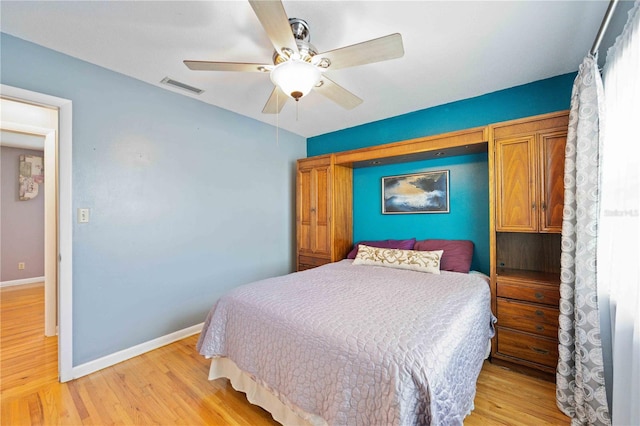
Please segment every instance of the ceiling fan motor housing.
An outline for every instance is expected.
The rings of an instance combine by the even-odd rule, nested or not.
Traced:
[[[284,62],[288,61],[292,59],[297,59],[306,62],[311,62],[312,58],[317,54],[317,50],[311,43],[304,41],[296,39],[296,43],[298,48],[299,53],[297,54],[290,49],[286,48],[281,49],[281,53],[274,51],[273,58],[274,66]]]
[[[318,53],[316,48],[310,42],[310,31],[309,26],[306,21],[298,18],[290,18],[289,21],[292,32],[299,52],[297,55],[290,49],[285,47],[281,49],[281,52],[275,51],[274,50],[273,59],[274,66],[292,59],[297,59],[306,62],[311,62],[312,58]]]
[[[291,27],[295,40],[301,40],[309,42],[310,40],[310,30],[309,26],[307,22],[301,19],[297,18],[289,18],[289,23]]]

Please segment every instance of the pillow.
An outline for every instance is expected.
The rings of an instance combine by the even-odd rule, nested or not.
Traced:
[[[417,239],[413,238],[412,239],[400,240],[394,240],[390,239],[386,240],[370,241],[363,241],[356,243],[351,251],[347,256],[347,259],[355,259],[358,251],[358,246],[362,244],[372,247],[397,249],[412,250]]]
[[[421,251],[381,248],[372,247],[360,244],[357,256],[352,263],[355,265],[371,265],[380,266],[424,272],[436,274],[440,274],[440,261],[443,251]]]
[[[470,271],[474,247],[473,242],[468,240],[439,240],[434,239],[430,240],[417,241],[413,249],[420,251],[444,250],[440,265],[441,270],[466,273]]]

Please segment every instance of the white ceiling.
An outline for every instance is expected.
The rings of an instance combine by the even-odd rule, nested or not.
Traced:
[[[305,19],[311,27],[311,42],[321,52],[398,32],[402,34],[405,52],[404,58],[327,72],[332,79],[365,101],[353,110],[345,110],[318,94],[311,93],[299,102],[298,111],[294,102],[288,102],[278,117],[260,113],[273,87],[267,74],[191,71],[182,63],[183,59],[270,63],[273,47],[247,1],[13,1],[1,0],[1,28],[4,32],[178,93],[187,93],[159,84],[165,76],[205,90],[201,96],[184,94],[200,100],[308,137],[354,126],[574,71],[590,49],[607,7],[606,1],[283,1],[288,16]]]

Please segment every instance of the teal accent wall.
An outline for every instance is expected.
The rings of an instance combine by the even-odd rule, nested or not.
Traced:
[[[416,238],[420,239],[459,239],[472,240],[474,244],[474,256],[472,262],[472,268],[488,273],[489,257],[488,223],[489,211],[487,153],[438,159],[358,169],[354,172],[354,196],[353,200],[354,216],[354,242],[361,240],[396,239]],[[450,200],[450,213],[400,214],[382,214],[381,177],[436,170],[449,170]]]
[[[355,149],[476,127],[529,116],[569,109],[571,90],[576,73],[570,73],[519,86],[410,113],[342,130],[313,137],[307,139],[307,156],[313,156]]]
[[[295,238],[295,160],[306,155],[305,138],[280,129],[277,144],[275,127],[111,71],[0,32],[1,83],[70,100],[73,104],[72,194],[73,209],[90,208],[90,223],[78,224],[74,216],[73,239],[73,366],[77,366],[202,322],[217,298],[229,289],[248,282],[291,272],[294,266]]]
[[[354,169],[353,215],[354,219],[354,241],[380,239],[419,238],[468,239],[474,241],[475,249],[472,268],[489,274],[489,226],[488,159],[487,154],[476,154],[449,158],[382,166]],[[569,109],[571,90],[576,73],[570,73],[551,78],[375,122],[314,137],[307,139],[307,155],[312,156],[361,148],[481,126],[508,120]],[[381,177],[444,169],[450,170],[450,214],[424,214],[382,215],[381,210]]]

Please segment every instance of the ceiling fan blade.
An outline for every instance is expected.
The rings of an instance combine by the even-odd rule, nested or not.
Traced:
[[[299,53],[298,48],[290,26],[288,18],[282,2],[279,0],[268,1],[260,0],[248,0],[266,32],[276,51],[282,54],[283,48],[288,48],[294,53]]]
[[[280,112],[285,104],[289,98],[278,86],[275,86],[269,98],[262,111],[262,113],[269,114],[275,114]]]
[[[252,72],[268,72],[274,66],[266,64],[248,63],[226,62],[199,61],[185,60],[184,63],[189,69],[199,71],[229,71]]]
[[[331,63],[328,69],[332,71],[337,69],[379,62],[402,57],[404,52],[402,37],[398,32],[390,35],[321,53],[314,56],[314,62],[321,60],[321,58],[327,58]]]
[[[346,109],[352,109],[361,104],[363,100],[334,82],[324,75],[320,78],[321,85],[314,87],[314,90]]]

